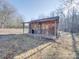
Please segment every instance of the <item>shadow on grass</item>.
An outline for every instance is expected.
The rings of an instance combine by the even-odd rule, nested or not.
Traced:
[[[47,44],[46,46],[42,47],[41,49],[38,49],[39,50],[31,54],[31,55],[27,56],[27,58],[29,58],[37,53],[48,47],[48,46],[50,46],[51,44],[47,44],[47,43],[49,43],[49,42],[54,42],[53,40],[47,40],[48,39],[34,38],[27,35],[27,34],[7,34],[7,35],[0,35],[0,41],[8,41],[11,42],[10,44],[11,47],[10,47],[10,49],[12,49],[12,52],[9,53],[4,57],[4,59],[11,59],[14,58],[16,56],[20,55],[19,55],[29,51],[29,50],[32,50],[32,49],[36,48],[42,45],[44,45]],[[15,41],[18,40],[19,44],[17,43],[16,44],[13,44],[11,45],[12,42],[10,41],[15,40]],[[19,47],[15,46],[17,44],[17,45],[19,45]],[[17,50],[21,50],[18,53]],[[9,44],[7,48],[9,48]],[[23,45],[25,49],[23,49]],[[7,46],[8,43],[5,46]],[[27,45],[27,46],[24,46],[24,45]],[[29,42],[31,40],[31,42]],[[13,42],[14,43],[14,41]],[[23,41],[21,42],[21,41]],[[32,42],[32,41],[34,41]],[[28,46],[30,46],[28,47]],[[5,42],[4,42],[5,43]],[[21,45],[21,46],[20,46]],[[12,48],[11,48],[12,47]]]
[[[73,33],[71,33],[72,37],[72,42],[73,46],[72,44],[73,48],[73,49],[76,55],[76,59],[79,59],[79,52],[76,45],[77,43],[75,37]]]

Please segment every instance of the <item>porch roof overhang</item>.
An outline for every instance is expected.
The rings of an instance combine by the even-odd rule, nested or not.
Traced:
[[[46,18],[34,20],[27,22],[22,22],[25,23],[39,23],[49,21],[59,21],[59,16],[54,17]]]

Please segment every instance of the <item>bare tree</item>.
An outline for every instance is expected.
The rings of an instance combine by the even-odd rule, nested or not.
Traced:
[[[18,15],[18,13],[16,12],[16,9],[6,1],[4,0],[0,0],[0,25],[1,25],[1,27],[5,28],[5,27],[9,27],[10,26],[11,27],[11,25],[15,24],[16,23],[16,25],[15,26],[17,26],[18,23],[19,23],[19,21],[22,21],[22,19],[19,18],[20,16]],[[17,21],[17,19],[19,20]],[[15,23],[14,22],[15,22]],[[17,22],[17,23],[16,22]]]
[[[73,31],[71,30],[76,31],[78,31],[78,27],[79,25],[78,22],[79,24],[78,18],[79,20],[78,15],[79,15],[78,11],[79,13],[78,7],[79,9],[78,5],[79,5],[78,3],[79,1],[73,0],[63,0],[63,5],[62,3],[63,6],[57,9],[55,12],[59,17],[60,15],[60,23],[59,27],[61,30],[68,31]]]

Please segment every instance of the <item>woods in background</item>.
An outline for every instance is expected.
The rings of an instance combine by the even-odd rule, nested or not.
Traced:
[[[0,28],[21,28],[22,26],[23,19],[22,16],[17,13],[15,8],[13,6],[8,3],[8,1],[2,0],[0,0]]]
[[[66,31],[69,32],[79,32],[79,1],[77,0],[62,0],[63,2],[64,3],[60,6],[62,7],[60,7],[55,11],[51,13],[52,15],[50,16],[60,16],[59,29],[60,30]]]
[[[79,32],[79,0],[61,0],[60,3],[61,4],[60,7],[55,10],[49,13],[51,14],[48,16],[42,15],[41,14],[39,18],[45,18],[52,17],[59,16],[60,20],[59,21],[59,29],[60,31],[73,32]]]
[[[79,32],[79,9],[78,11],[79,7],[79,1],[77,0],[62,0],[63,4],[62,2],[61,7],[58,8],[54,11],[50,13],[50,16],[46,16],[42,15],[38,17],[40,18],[44,18],[49,17],[59,16],[60,18],[59,22],[60,20],[59,25],[59,30],[71,32]],[[17,13],[15,8],[6,1],[4,0],[0,0],[0,28],[18,28],[22,27],[22,24],[23,20],[22,16]]]

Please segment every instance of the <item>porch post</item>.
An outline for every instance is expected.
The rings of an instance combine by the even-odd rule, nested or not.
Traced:
[[[29,23],[29,33],[32,33],[31,23]]]
[[[42,26],[41,28],[42,24],[41,22],[40,25],[40,34],[42,34]]]
[[[57,38],[57,22],[55,20],[55,35]]]
[[[23,21],[23,33],[24,35],[24,30],[25,24]]]

